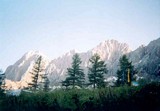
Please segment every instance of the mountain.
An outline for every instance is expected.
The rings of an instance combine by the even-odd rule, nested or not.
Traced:
[[[37,58],[41,55],[45,64],[46,69],[45,72],[49,74],[49,78],[52,84],[54,85],[58,85],[60,81],[64,80],[66,77],[66,69],[71,66],[72,58],[72,56],[76,53],[75,50],[71,50],[71,51],[65,54],[58,58],[54,59],[50,61],[45,55],[37,51],[30,51],[27,53],[20,59],[14,64],[8,67],[5,72],[8,84],[11,88],[11,82],[13,81],[17,83],[17,86],[21,87],[26,86],[26,83],[31,81],[30,73],[32,70],[33,65]],[[118,41],[114,40],[108,40],[99,44],[99,45],[92,49],[88,51],[83,53],[79,53],[80,56],[82,61],[82,68],[86,69],[85,70],[85,73],[87,73],[87,68],[89,65],[89,60],[93,54],[98,53],[102,59],[103,61],[104,59],[107,64],[107,66],[109,70],[109,74],[112,75],[116,72],[119,59],[123,54],[126,54],[130,52],[131,51],[129,47],[126,43],[119,43]]]
[[[160,38],[157,39],[152,41],[146,46],[143,46],[143,45],[138,48],[134,51],[130,52],[128,56],[134,65],[137,71],[139,71],[139,73],[144,74],[156,75],[155,74],[156,70],[160,64]]]
[[[21,84],[23,84],[22,86],[26,86],[28,82],[32,81],[31,80],[31,78],[30,80],[31,76],[30,72],[32,71],[33,64],[34,66],[35,61],[39,56],[43,56],[43,60],[45,63],[44,67],[45,66],[46,67],[48,65],[50,60],[45,55],[38,51],[30,51],[23,55],[22,58],[17,61],[14,65],[11,65],[8,67],[7,68],[5,72],[5,73],[7,80],[7,86],[12,87],[16,86],[16,84],[19,88],[20,86],[21,88]],[[15,82],[12,82],[13,81]],[[17,81],[19,82],[16,82]]]
[[[107,65],[108,71],[108,76],[106,76],[106,80],[107,79],[109,75],[111,77],[116,76],[116,72],[118,68],[119,62],[119,58],[124,54],[126,54],[132,62],[138,72],[137,73],[143,76],[145,74],[151,74],[153,75],[157,67],[160,63],[160,37],[159,39],[152,41],[146,46],[141,46],[132,52],[129,47],[126,43],[119,43],[118,41],[114,40],[108,40],[101,43],[94,48],[85,52],[81,53],[77,53],[79,54],[82,61],[81,65],[85,72],[87,78],[87,68],[90,64],[89,65],[89,60],[93,54],[97,53],[100,55],[101,59],[105,61]],[[7,80],[7,85],[12,88],[16,86],[15,82],[19,88],[21,88],[28,85],[26,83],[31,81],[30,73],[32,70],[33,65],[37,58],[41,55],[45,64],[45,73],[48,73],[49,75],[48,77],[51,82],[51,85],[56,86],[54,85],[59,85],[60,82],[66,78],[66,74],[67,68],[71,66],[72,58],[72,57],[76,52],[75,50],[71,50],[71,51],[55,59],[51,60],[50,60],[43,54],[37,51],[30,51],[27,53],[19,60],[14,64],[8,67],[5,72]],[[14,80],[14,86],[11,85]]]

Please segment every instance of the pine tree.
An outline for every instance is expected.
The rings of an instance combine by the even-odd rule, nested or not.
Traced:
[[[70,86],[71,81],[68,79],[71,79],[67,77],[63,82],[62,80],[62,86],[65,86],[67,90],[68,86]]]
[[[43,90],[45,91],[49,91],[50,90],[49,87],[50,82],[47,76],[48,76],[48,74],[44,74],[41,76],[42,80],[41,82],[43,86]]]
[[[42,61],[42,56],[39,56],[33,67],[32,72],[30,72],[32,75],[32,82],[28,84],[29,88],[33,89],[34,91],[37,90],[38,86],[38,82],[39,78],[42,74],[43,70],[44,72]]]
[[[98,54],[94,54],[91,58],[92,59],[89,59],[90,64],[91,62],[91,67],[89,67],[88,76],[90,84],[93,85],[93,86],[95,90],[96,86],[99,88],[106,86],[105,85],[104,78],[104,74],[107,74],[107,70],[106,65],[104,61],[100,60],[100,56]]]
[[[84,83],[85,77],[83,70],[83,69],[80,68],[80,65],[82,62],[78,54],[74,54],[76,55],[73,55],[72,60],[73,60],[71,68],[67,68],[67,72],[68,76],[65,81],[62,82],[62,85],[67,87],[68,86],[72,86],[72,88],[75,88],[76,85],[80,87],[82,87]]]
[[[118,77],[117,81],[117,85],[122,85],[126,84],[131,85],[131,81],[133,80],[133,75],[135,71],[134,72],[134,68],[131,61],[130,63],[126,55],[123,55],[119,60],[119,66],[120,66],[118,70],[117,71],[117,77]]]
[[[4,92],[5,87],[5,83],[4,78],[5,80],[5,75],[2,71],[1,69],[0,72],[0,94],[3,94]]]

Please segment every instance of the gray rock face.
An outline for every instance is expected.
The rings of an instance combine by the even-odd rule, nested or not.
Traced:
[[[155,71],[160,63],[160,38],[156,39],[158,40],[151,41],[148,45],[149,46],[141,46],[137,49],[136,50],[129,53],[128,56],[133,63],[135,67],[140,73],[155,74]]]

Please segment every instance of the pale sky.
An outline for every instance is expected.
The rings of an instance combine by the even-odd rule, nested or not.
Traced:
[[[17,60],[21,58],[23,54],[31,50],[38,50],[44,53],[51,59],[55,58],[69,51],[70,50],[75,49],[80,52],[84,52],[94,47],[104,40],[113,39],[123,42],[128,43],[131,49],[135,49],[142,44],[146,45],[152,40],[156,39],[160,37],[160,0],[0,0],[0,62],[0,67],[4,72],[8,65],[14,64]]]

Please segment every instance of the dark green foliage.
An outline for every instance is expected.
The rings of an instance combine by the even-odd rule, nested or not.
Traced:
[[[96,84],[98,88],[106,86],[105,85],[104,78],[104,74],[108,73],[107,72],[107,70],[106,65],[104,61],[100,60],[100,56],[98,54],[94,54],[96,55],[93,55],[89,61],[90,61],[91,65],[92,66],[87,69],[89,69],[88,74],[89,81],[91,85],[93,85],[94,88],[96,88]]]
[[[44,89],[43,87],[44,91],[49,91],[50,90],[49,86],[50,82],[48,78],[46,78],[44,84]]]
[[[42,82],[41,80],[43,90],[45,91],[49,91],[50,90],[49,86],[50,82],[47,76],[49,75],[47,74],[43,74],[42,76],[41,74]]]
[[[42,64],[42,56],[38,57],[38,58],[33,67],[32,72],[30,72],[32,75],[32,82],[28,84],[29,88],[35,91],[36,90],[38,89],[38,80],[43,70],[44,70]]]
[[[71,80],[70,82],[70,78],[66,78],[65,81],[62,81],[62,86],[65,86],[66,88],[67,89],[70,84]]]
[[[76,55],[73,55],[72,60],[73,60],[71,68],[67,68],[67,72],[68,76],[65,81],[62,82],[62,86],[69,87],[67,86],[72,86],[72,88],[76,88],[74,87],[77,86],[82,87],[84,83],[85,79],[85,75],[84,74],[83,69],[80,68],[80,65],[82,61],[81,60],[78,54],[74,54]]]
[[[143,86],[135,87],[131,86],[131,87],[126,86],[120,87],[115,87],[96,89],[92,90],[86,89],[78,89],[66,90],[66,91],[59,89],[61,90],[55,90],[52,92],[34,92],[30,93],[24,92],[19,96],[4,96],[4,98],[0,100],[0,111],[159,111],[160,109],[160,83],[154,83]]]
[[[160,111],[160,83],[156,82],[158,83],[155,82],[154,83],[148,84],[144,86],[138,91],[133,95],[131,99],[133,98],[135,100],[135,104],[140,110],[138,111]]]
[[[3,95],[5,87],[5,83],[4,78],[5,80],[5,75],[0,69],[0,96]]]
[[[131,61],[130,63],[126,55],[124,55],[120,58],[119,63],[119,69],[117,70],[117,74],[118,80],[117,78],[117,83],[118,87],[120,85],[125,85],[126,84],[131,85],[131,81],[133,80],[133,76],[135,72],[134,69],[134,68]],[[128,82],[128,70],[129,72],[129,76],[130,82]]]

